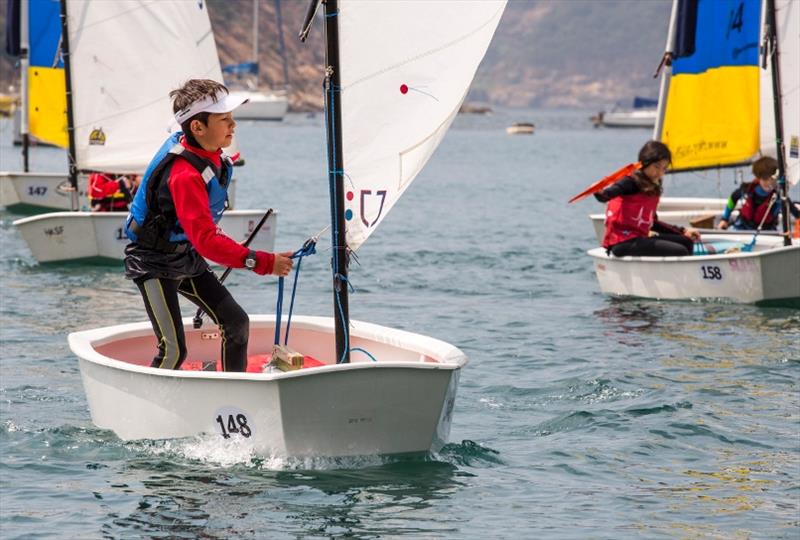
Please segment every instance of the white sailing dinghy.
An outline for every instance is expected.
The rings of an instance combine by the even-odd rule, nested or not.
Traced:
[[[68,89],[67,114],[70,163],[70,183],[76,193],[78,171],[97,171],[142,175],[152,157],[169,133],[172,110],[168,93],[190,78],[207,78],[223,81],[210,21],[204,3],[164,0],[93,2],[78,0],[62,0],[62,46],[66,84]],[[32,216],[14,222],[34,257],[40,263],[97,259],[123,259],[123,249],[127,242],[121,230],[126,213],[110,212],[105,214],[82,212],[57,212]],[[263,210],[238,210],[225,213],[220,225],[233,239],[244,240],[263,214]],[[272,251],[276,219],[273,215],[255,240],[253,248]],[[235,188],[234,184],[228,189],[232,205]]]
[[[337,456],[436,451],[448,438],[459,375],[468,358],[456,347],[432,338],[349,319],[347,252],[357,248],[369,237],[433,153],[459,109],[504,10],[505,1],[390,1],[326,0],[325,5],[326,44],[326,117],[332,214],[334,318],[294,317],[287,345],[303,356],[301,370],[261,372],[273,346],[274,316],[251,315],[249,374],[147,368],[157,345],[149,322],[76,332],[68,336],[71,349],[77,355],[93,422],[125,439],[181,437],[207,433],[246,440],[258,454],[282,456]],[[189,360],[196,366],[219,358],[219,333],[195,328],[185,319]],[[313,0],[302,36],[306,36],[319,0]]]
[[[668,52],[672,57],[671,75],[666,73],[660,109],[665,116],[659,123],[661,138],[672,148],[675,167],[696,168],[713,158],[716,167],[749,159],[760,149],[762,154],[775,156],[779,163],[779,188],[785,196],[787,183],[796,184],[800,173],[800,41],[800,3],[789,0],[751,0],[686,2],[677,0],[673,8],[671,36],[689,36],[690,43],[669,42]],[[789,218],[786,204],[782,204],[783,237],[762,235],[703,235],[705,243],[738,241],[741,251],[685,257],[612,257],[602,247],[589,250],[603,293],[669,299],[718,299],[746,303],[772,302],[800,304],[800,244],[793,244],[787,230]],[[697,32],[676,31],[675,24],[695,19]],[[759,43],[763,43],[766,68],[759,74]],[[721,96],[725,96],[725,112],[720,114],[718,106]],[[783,142],[789,139],[788,156]],[[724,88],[722,95],[714,89]]]
[[[66,149],[68,145],[67,134],[65,75],[59,48],[61,33],[59,5],[55,2],[21,0],[12,4],[7,25],[13,24],[12,18],[19,20],[19,58],[21,89],[20,130],[23,158],[23,171],[0,171],[0,205],[11,212],[33,212],[78,209],[79,197],[86,194],[73,191],[67,173],[30,172],[29,163],[29,147],[35,140]],[[86,181],[84,176],[78,184],[85,187]]]

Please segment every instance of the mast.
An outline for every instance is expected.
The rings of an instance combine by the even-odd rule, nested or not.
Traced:
[[[674,43],[677,24],[676,20],[679,0],[673,0],[667,39],[666,43],[664,56],[660,68],[664,70],[661,78],[656,122],[654,128],[653,139],[660,141],[661,137],[666,109],[666,100],[671,74],[672,57],[674,53]]]
[[[325,101],[326,129],[328,152],[328,173],[331,190],[332,241],[333,253],[333,279],[334,311],[337,363],[349,363],[349,309],[347,276],[348,272],[348,261],[345,229],[343,161],[341,121],[341,93],[338,24],[338,0],[325,0],[326,73],[325,82]]]
[[[68,133],[68,139],[69,181],[72,188],[72,210],[77,211],[79,206],[77,201],[79,196],[77,178],[76,153],[74,126],[72,91],[71,78],[69,36],[68,29],[66,0],[60,0],[61,26],[62,33],[61,40],[61,51],[64,65],[65,75]]]
[[[783,231],[784,245],[788,246],[792,244],[789,232],[789,218],[787,190],[785,171],[785,152],[783,136],[783,116],[778,45],[777,27],[775,13],[775,0],[767,0],[767,34],[766,38],[771,66],[776,145],[776,156],[778,163],[778,186],[781,202],[782,227]]]
[[[259,81],[259,72],[258,41],[258,16],[259,0],[253,0],[253,48],[252,57],[256,67],[255,74],[255,78],[256,89],[258,89]]]
[[[275,0],[276,15],[278,31],[279,45],[282,63],[284,80],[284,85],[288,90],[289,84],[289,75],[283,31],[281,5],[281,0]]]
[[[21,90],[20,133],[22,138],[23,172],[29,172],[29,145],[30,147],[28,108],[29,104],[28,95],[29,50],[30,46],[29,27],[29,0],[23,0],[20,5],[20,70]]]

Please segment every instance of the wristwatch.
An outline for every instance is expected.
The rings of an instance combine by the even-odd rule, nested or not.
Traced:
[[[249,251],[244,261],[245,267],[251,270],[255,269],[257,262],[257,253],[253,250],[249,250]]]

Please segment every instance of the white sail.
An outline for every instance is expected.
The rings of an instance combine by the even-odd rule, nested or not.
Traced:
[[[378,1],[340,0],[338,13],[341,75],[342,144],[346,196],[347,244],[353,251],[360,246],[384,218],[433,153],[456,115],[491,40],[505,7],[505,0]]]
[[[168,93],[190,78],[208,78],[223,82],[214,38],[204,1],[158,0],[125,0],[103,1],[69,0],[67,6],[77,167],[82,170],[97,170],[115,172],[142,173],[157,149],[169,133],[172,116],[172,108]]]
[[[786,164],[786,179],[792,185],[797,185],[800,180],[800,3],[796,0],[775,0],[775,13],[781,81],[781,98]],[[776,156],[774,112],[771,65],[768,58],[767,69],[761,69],[761,127],[760,131],[761,151],[763,155]],[[762,43],[766,25],[762,25]],[[762,21],[766,21],[766,15],[762,15]],[[763,2],[766,10],[767,2]]]

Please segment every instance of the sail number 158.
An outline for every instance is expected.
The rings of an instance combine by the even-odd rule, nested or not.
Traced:
[[[712,280],[722,280],[722,273],[720,267],[716,266],[705,265],[701,267],[703,279]]]

